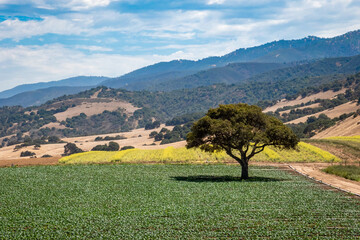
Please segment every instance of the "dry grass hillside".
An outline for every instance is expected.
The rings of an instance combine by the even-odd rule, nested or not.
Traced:
[[[316,103],[306,106],[295,108],[294,110],[300,109],[311,108],[316,108],[320,106],[320,105],[319,103]],[[279,115],[282,115],[290,112],[292,110],[286,110],[278,112],[281,114]]]
[[[70,118],[79,115],[80,113],[84,113],[88,116],[99,114],[105,111],[105,110],[110,111],[114,111],[120,108],[125,110],[126,113],[131,114],[138,109],[128,102],[113,100],[97,98],[92,98],[90,99],[83,99],[81,103],[80,104],[70,108],[63,112],[62,112],[55,114],[55,116],[58,121],[63,121],[67,119],[65,118]]]
[[[328,116],[329,118],[333,118],[338,117],[343,114],[347,113],[356,112],[360,107],[360,106],[358,106],[356,102],[349,102],[344,104],[343,104],[336,107],[332,109],[330,109],[317,113],[305,116],[288,122],[287,123],[291,124],[295,124],[303,122],[306,122],[307,118],[313,116],[317,117],[321,114],[324,114]]]
[[[358,117],[351,117],[337,123],[336,125],[322,131],[311,138],[316,139],[331,137],[338,136],[355,136],[360,135],[360,116],[356,116]]]
[[[160,145],[158,141],[155,145],[150,145],[154,143],[154,139],[149,137],[150,132],[155,131],[160,131],[162,127],[166,127],[163,125],[159,128],[150,130],[146,130],[142,128],[127,132],[107,134],[79,137],[67,138],[61,139],[64,141],[74,143],[80,148],[85,151],[90,151],[94,146],[99,145],[107,144],[111,141],[95,141],[96,137],[114,136],[119,135],[126,137],[128,139],[116,140],[111,140],[118,143],[120,147],[127,146],[133,146],[140,149],[156,149],[165,148],[169,146],[180,147],[185,146],[185,141],[170,144]],[[20,159],[20,152],[28,150],[28,151],[35,152],[38,158],[46,154],[55,157],[60,157],[64,152],[64,147],[65,143],[58,143],[56,144],[47,144],[41,145],[40,149],[34,149],[34,146],[24,147],[17,151],[14,151],[14,146],[5,147],[0,149],[0,160]],[[173,127],[166,126],[171,131]],[[28,159],[23,157],[21,159]]]
[[[317,99],[330,99],[334,97],[339,94],[343,93],[347,90],[345,88],[341,90],[336,92],[335,92],[331,90],[324,92],[320,92],[316,94],[315,94],[302,98],[300,95],[297,99],[288,101],[284,99],[280,101],[276,104],[272,106],[265,109],[264,112],[275,112],[277,109],[282,108],[288,106],[293,106],[298,105],[304,103],[304,104],[310,101],[313,101]]]

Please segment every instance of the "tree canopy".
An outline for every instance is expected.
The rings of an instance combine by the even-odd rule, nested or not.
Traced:
[[[218,150],[224,150],[230,156],[240,163],[242,168],[242,173],[241,178],[248,179],[248,162],[254,155],[260,153],[266,146],[271,146],[288,149],[295,148],[299,140],[295,134],[277,118],[264,114],[260,107],[240,103],[238,104],[220,105],[218,108],[210,109],[205,116],[192,125],[191,131],[187,136],[187,148],[198,147],[202,150],[212,152]]]

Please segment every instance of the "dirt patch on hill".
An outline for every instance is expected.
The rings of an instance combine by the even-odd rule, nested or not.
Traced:
[[[114,111],[120,108],[125,110],[125,112],[129,114],[133,114],[139,108],[135,107],[130,103],[122,101],[110,101],[106,100],[96,99],[98,101],[84,101],[80,104],[70,108],[63,112],[57,113],[54,115],[58,121],[62,121],[72,117],[77,116],[81,113],[83,113],[89,116],[93,115],[100,114],[106,110],[110,111]]]
[[[360,116],[356,116],[358,117],[350,117],[342,121],[331,127],[320,132],[311,138],[317,139],[330,137],[337,136],[353,136],[360,135]]]
[[[306,122],[307,119],[312,116],[318,117],[320,114],[324,114],[328,116],[329,118],[333,118],[338,117],[343,114],[346,113],[356,112],[360,107],[360,106],[358,106],[356,102],[349,102],[344,104],[343,104],[336,107],[335,108],[326,110],[318,113],[305,116],[288,122],[286,123],[291,124],[295,124],[303,122]]]
[[[4,167],[21,166],[29,166],[48,165],[54,165],[58,164],[58,159],[59,161],[60,157],[53,157],[51,158],[33,158],[17,159],[1,160],[0,163],[0,167]]]
[[[49,129],[53,128],[59,129],[63,129],[67,128],[63,125],[59,125],[61,124],[57,122],[52,122],[50,123],[49,123],[41,127],[40,129],[47,128],[51,128]]]
[[[297,105],[318,99],[330,99],[334,97],[339,94],[343,93],[347,90],[346,89],[342,89],[342,90],[335,92],[331,90],[324,92],[322,92],[308,96],[304,98],[303,99],[300,95],[297,99],[289,101],[288,101],[284,99],[279,102],[273,106],[269,107],[264,110],[264,112],[270,112],[270,111],[274,112],[278,109],[287,106],[293,106]]]

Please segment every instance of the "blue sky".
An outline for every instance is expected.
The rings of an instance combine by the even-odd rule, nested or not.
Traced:
[[[360,29],[360,1],[342,0],[252,0],[191,0],[159,1],[143,0],[0,0],[0,91],[25,83],[59,80],[64,78],[81,75],[91,75],[115,77],[144,66],[161,61],[168,61],[176,59],[190,59],[195,60],[211,56],[223,55],[239,48],[249,47],[280,39],[297,39],[312,35],[323,37],[331,37],[355,30]]]

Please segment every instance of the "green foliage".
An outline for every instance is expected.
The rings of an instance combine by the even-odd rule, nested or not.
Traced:
[[[359,201],[347,194],[326,189],[321,185],[297,175],[269,167],[250,167],[252,178],[243,182],[238,176],[239,168],[235,166],[217,165],[202,166],[186,165],[93,165],[81,166],[49,166],[14,168],[0,168],[1,207],[0,236],[5,239],[69,239],[73,238],[88,239],[204,239],[208,238],[223,239],[257,239],[261,238],[278,239],[354,239],[360,230],[359,213],[360,209]]]
[[[159,122],[161,121],[156,120],[156,121],[148,123],[145,125],[145,130],[149,130],[157,128],[159,128],[161,123]]]
[[[61,142],[61,139],[59,137],[55,136],[49,136],[48,139],[48,143],[57,143]]]
[[[94,115],[88,117],[84,114],[77,115],[71,118],[67,118],[65,124],[66,127],[74,129],[74,131],[70,131],[60,130],[64,135],[69,136],[87,135],[94,134],[99,134],[115,132],[123,132],[128,131],[133,128],[133,120],[129,120],[127,114],[122,110],[120,109],[116,111],[109,111],[105,110],[103,113]]]
[[[25,136],[23,139],[20,137],[18,137],[22,143],[14,147],[14,150],[17,150],[27,146],[35,146],[35,148],[39,148],[41,144],[49,144],[58,143],[62,142],[61,139],[56,136],[44,137],[43,137],[40,139],[33,139],[29,136]],[[8,146],[12,145],[12,143],[9,143]],[[16,144],[18,143],[20,142],[16,142]]]
[[[299,140],[294,133],[279,120],[263,113],[260,107],[243,104],[230,104],[228,105],[221,105],[218,108],[209,110],[206,116],[195,122],[190,132],[187,136],[187,148],[198,147],[203,150],[213,152],[217,150],[224,150],[230,156],[240,163],[242,167],[242,176],[244,179],[248,178],[248,162],[254,155],[263,151],[266,146],[271,146],[288,149],[295,148]]]
[[[79,153],[83,152],[83,150],[77,147],[76,144],[72,143],[67,143],[64,147],[64,152],[63,156],[68,156],[72,154]]]
[[[159,132],[161,133],[156,134],[154,137],[154,141],[161,141],[162,140],[164,136],[163,133]]]
[[[346,178],[351,180],[358,181],[360,182],[360,167],[358,166],[353,166],[349,165],[345,166],[341,165],[338,165],[334,166],[330,166],[324,169],[323,171],[327,173],[332,174]]]
[[[124,146],[123,148],[122,146],[120,150],[122,151],[130,149],[134,149],[136,147],[132,146]]]
[[[193,124],[193,122],[189,122],[183,125],[176,125],[173,129],[172,131],[167,132],[164,136],[164,138],[160,144],[166,144],[181,141],[186,139],[187,134],[191,131],[191,127]]]
[[[20,157],[23,157],[33,156],[37,155],[33,152],[29,151],[23,151],[22,153],[21,151]]]
[[[150,139],[151,138],[154,138],[158,133],[159,132],[153,131],[149,134]]]
[[[96,141],[103,141],[118,140],[126,139],[128,138],[122,135],[115,135],[117,136],[112,137],[114,136],[109,136],[101,137],[99,136],[94,139]]]
[[[93,150],[90,151],[118,151],[119,149],[120,148],[118,143],[114,142],[109,142],[109,145],[106,144],[102,145],[98,145],[91,149]]]

